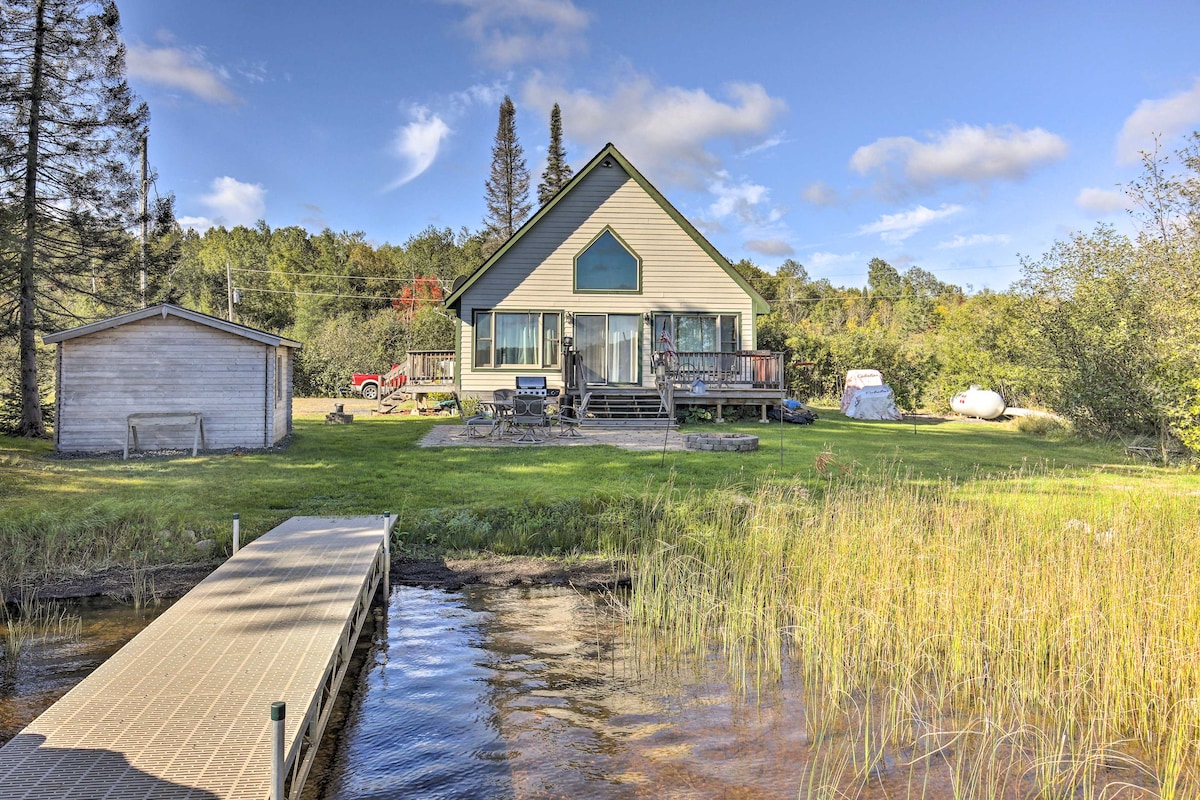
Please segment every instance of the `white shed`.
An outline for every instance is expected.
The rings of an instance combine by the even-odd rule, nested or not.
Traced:
[[[271,447],[292,430],[293,354],[302,345],[283,337],[169,304],[161,304],[46,336],[44,342],[58,344],[56,364],[56,410],[54,438],[57,451],[117,451],[126,445],[131,414],[165,423],[139,426],[138,445],[144,449],[192,447],[194,426],[180,424],[168,415],[200,414],[206,447],[211,449]]]

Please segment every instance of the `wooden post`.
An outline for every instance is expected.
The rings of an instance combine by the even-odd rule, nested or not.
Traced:
[[[388,599],[390,595],[390,532],[391,528],[390,519],[390,512],[385,512],[384,516],[383,525],[384,541],[383,545],[384,551],[384,573],[383,577],[384,605],[386,607],[388,603]]]
[[[145,309],[147,303],[148,279],[147,249],[148,231],[148,133],[143,133],[141,144],[141,220],[140,243],[140,306]]]

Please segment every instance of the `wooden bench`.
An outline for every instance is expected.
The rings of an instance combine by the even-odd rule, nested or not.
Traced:
[[[203,421],[201,412],[147,412],[127,415],[127,427],[123,459],[127,459],[130,449],[130,437],[135,451],[139,449],[138,436],[138,426],[168,426],[195,425],[195,430],[193,442],[192,455],[196,456],[201,445],[206,445],[204,438]]]

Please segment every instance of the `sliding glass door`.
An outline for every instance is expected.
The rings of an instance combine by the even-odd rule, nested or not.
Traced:
[[[641,319],[639,315],[576,314],[574,326],[576,347],[580,355],[586,382],[594,384],[637,384],[639,379],[640,355],[640,333]]]

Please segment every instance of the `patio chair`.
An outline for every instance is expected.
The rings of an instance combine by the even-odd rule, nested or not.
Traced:
[[[503,436],[509,432],[513,410],[513,399],[517,392],[513,389],[498,389],[493,391],[492,409],[497,420],[497,427],[498,435]]]
[[[561,406],[558,412],[553,418],[554,423],[560,426],[559,438],[583,438],[579,430],[586,415],[587,407],[591,397],[591,392],[584,394],[577,406]]]
[[[521,431],[520,435],[515,441],[519,443],[535,443],[541,441],[536,434],[537,429],[545,426],[547,421],[544,398],[517,395],[513,399],[513,413],[509,424]]]
[[[465,414],[458,394],[454,393],[452,402],[463,423],[466,432],[464,438],[470,439],[477,438],[485,438],[494,432],[498,424],[498,420],[493,416],[483,413],[476,413],[469,416]],[[486,427],[487,434],[480,434],[479,430]]]

